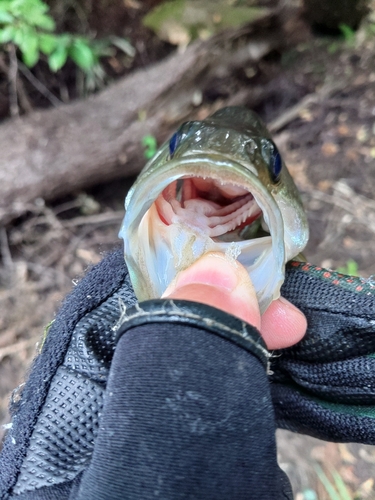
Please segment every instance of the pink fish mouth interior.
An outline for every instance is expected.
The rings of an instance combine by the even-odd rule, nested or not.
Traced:
[[[219,238],[234,231],[240,233],[243,228],[251,226],[255,221],[259,221],[262,215],[262,211],[251,193],[247,190],[233,184],[223,184],[216,179],[193,177],[176,180],[168,185],[158,197],[155,203],[161,221],[167,225],[178,223],[187,225],[197,231],[202,233],[211,238]]]

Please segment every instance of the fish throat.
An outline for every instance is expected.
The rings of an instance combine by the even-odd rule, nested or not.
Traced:
[[[158,197],[155,203],[156,209],[161,221],[168,226],[172,224],[182,224],[193,230],[217,241],[239,241],[268,234],[264,231],[266,225],[262,217],[262,211],[251,192],[239,186],[223,183],[211,178],[189,177],[174,181],[167,186]]]

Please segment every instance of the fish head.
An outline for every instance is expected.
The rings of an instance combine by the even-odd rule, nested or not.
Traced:
[[[146,166],[129,192],[125,204],[126,212],[120,235],[124,240],[125,258],[136,295],[139,300],[159,298],[178,273],[188,267],[207,251],[219,251],[237,260],[247,269],[256,291],[261,313],[279,296],[285,272],[285,263],[303,250],[308,240],[308,224],[297,189],[266,127],[256,114],[246,108],[231,107],[221,109],[203,121],[185,122]]]

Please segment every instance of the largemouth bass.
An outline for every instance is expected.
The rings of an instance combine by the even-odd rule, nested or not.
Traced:
[[[175,276],[208,251],[219,251],[237,260],[247,269],[256,291],[261,312],[265,311],[271,301],[279,297],[285,273],[285,264],[303,250],[308,240],[308,223],[297,189],[266,127],[254,112],[241,107],[228,107],[218,111],[203,121],[185,122],[146,165],[128,194],[125,203],[126,212],[120,234],[124,241],[125,258],[135,293],[139,301],[160,297]]]

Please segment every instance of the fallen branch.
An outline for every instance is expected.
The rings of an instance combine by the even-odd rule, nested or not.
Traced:
[[[156,65],[133,73],[100,93],[85,100],[43,111],[36,111],[25,117],[10,120],[0,126],[0,223],[6,223],[30,209],[37,198],[48,200],[100,183],[137,174],[144,164],[141,140],[147,134],[153,134],[161,143],[179,123],[197,113],[197,95],[203,95],[208,86],[218,78],[231,78],[235,71],[257,61],[275,47],[282,48],[286,39],[273,14],[269,14],[264,20],[235,32],[222,34],[207,41],[193,44],[183,54],[177,53]]]

